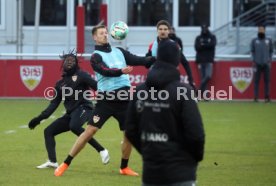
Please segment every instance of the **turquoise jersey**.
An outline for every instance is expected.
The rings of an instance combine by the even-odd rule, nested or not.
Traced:
[[[151,53],[153,57],[157,57],[157,55],[158,43],[156,39],[153,43],[151,50]]]
[[[101,91],[111,91],[119,89],[126,86],[130,87],[131,86],[130,83],[129,75],[127,74],[122,74],[121,76],[117,77],[107,77],[95,72],[97,78],[98,84],[98,90]],[[93,54],[95,53],[99,54],[102,58],[103,62],[107,65],[108,68],[114,68],[121,69],[127,66],[123,53],[117,48],[113,47],[111,47],[111,52],[108,53],[97,50],[94,51]]]

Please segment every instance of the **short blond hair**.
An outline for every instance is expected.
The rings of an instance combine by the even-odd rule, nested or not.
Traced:
[[[104,25],[96,25],[98,26],[94,26],[92,30],[92,35],[95,35],[98,29],[105,28],[107,29],[108,28]]]

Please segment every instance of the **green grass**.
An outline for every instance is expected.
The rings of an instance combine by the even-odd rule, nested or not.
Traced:
[[[276,181],[276,104],[253,103],[237,102],[228,103],[222,102],[204,102],[199,104],[203,119],[206,133],[205,157],[198,169],[198,185],[203,186],[217,186],[222,185],[227,186],[246,185],[250,186],[257,185],[275,185]],[[141,185],[141,177],[133,177],[119,176],[118,171],[120,160],[120,144],[122,136],[114,119],[109,120],[101,131],[97,133],[96,138],[110,151],[111,161],[108,165],[102,165],[98,153],[87,145],[86,147],[73,162],[70,168],[63,176],[58,178],[53,175],[53,169],[38,170],[34,167],[44,162],[47,158],[44,145],[43,130],[54,119],[48,119],[34,130],[19,127],[27,124],[30,119],[38,114],[47,106],[48,102],[40,100],[0,100],[1,121],[0,128],[0,152],[1,156],[0,161],[0,185],[66,185],[125,186]],[[76,138],[72,133],[68,132],[60,135],[56,137],[58,162],[63,161],[70,149]],[[134,149],[131,157],[130,164],[131,167],[141,173],[141,158]],[[63,108],[62,105],[54,114],[57,118],[62,114]],[[7,134],[8,131],[12,132]]]

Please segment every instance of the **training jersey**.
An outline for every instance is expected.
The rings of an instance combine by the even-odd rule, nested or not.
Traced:
[[[119,89],[123,87],[131,87],[130,83],[129,76],[128,74],[122,74],[121,76],[117,77],[110,77],[104,76],[99,73],[95,72],[97,78],[98,84],[98,90],[101,91],[110,91]],[[123,53],[117,48],[113,47],[111,47],[111,52],[105,52],[97,50],[94,51],[93,54],[97,53],[98,54],[102,57],[102,61],[109,67],[107,68],[112,68],[121,69],[127,66]]]
[[[156,40],[155,40],[152,45],[151,50],[152,55],[153,57],[157,57],[158,41]]]

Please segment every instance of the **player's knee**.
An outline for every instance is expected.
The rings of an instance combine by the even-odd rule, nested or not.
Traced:
[[[79,136],[79,135],[85,130],[80,127],[74,126],[70,126],[70,130],[75,134]]]
[[[86,140],[87,141],[89,141],[96,133],[98,129],[99,128],[89,125],[88,125],[83,133],[81,134],[82,138]]]
[[[91,125],[88,125],[86,129],[85,130],[85,134],[89,136],[91,136],[95,135],[98,129],[98,128]]]
[[[47,136],[52,136],[53,134],[52,130],[51,129],[47,127],[47,128],[44,129],[44,134],[45,138]]]

